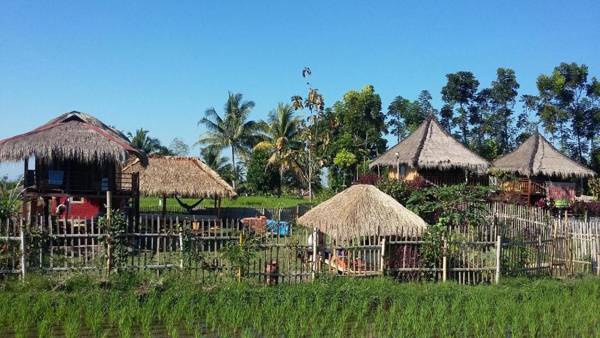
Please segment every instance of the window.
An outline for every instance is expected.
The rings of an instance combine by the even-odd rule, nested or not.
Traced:
[[[51,185],[55,185],[59,186],[63,184],[64,175],[64,171],[60,170],[49,170],[48,173],[48,184]]]
[[[81,204],[85,203],[85,199],[82,197],[71,197],[70,199],[70,203],[75,204]]]

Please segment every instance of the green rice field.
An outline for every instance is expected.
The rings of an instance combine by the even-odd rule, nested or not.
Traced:
[[[320,280],[313,283],[275,286],[260,286],[248,283],[207,286],[182,275],[136,275],[119,275],[104,281],[82,275],[59,281],[41,277],[32,277],[25,284],[17,281],[0,283],[0,336],[130,337],[137,336],[149,337],[158,336],[185,337],[215,336],[268,337],[315,337],[319,336],[348,337],[443,337],[447,336],[494,337],[600,337],[600,279],[594,278],[561,281],[549,280],[507,279],[499,285],[461,286],[454,284],[402,284],[386,279],[352,279]]]

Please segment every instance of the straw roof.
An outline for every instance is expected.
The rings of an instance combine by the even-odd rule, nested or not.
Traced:
[[[444,129],[432,115],[425,120],[412,134],[372,162],[369,167],[405,165],[414,168],[446,170],[456,168],[463,169],[482,174],[486,172],[490,165],[489,162],[471,151],[447,133]]]
[[[120,132],[106,125],[94,117],[84,113],[74,111],[64,114],[29,132],[9,138],[0,141],[0,160],[11,161],[20,161],[33,156],[39,159],[50,160],[76,160],[84,162],[115,162],[124,163],[131,154],[139,158],[145,158],[145,154],[132,146],[127,138]]]
[[[561,153],[545,138],[537,131],[514,151],[494,161],[493,166],[497,170],[516,173],[528,177],[540,175],[547,176],[553,176],[565,178],[570,177],[587,177],[594,176],[595,172],[576,162]]]
[[[399,233],[400,229],[409,230],[423,230],[428,226],[424,220],[401,204],[392,197],[386,194],[374,186],[361,184],[352,186],[343,191],[312,209],[298,219],[298,223],[306,226],[319,228],[323,232],[340,239],[372,235],[391,235]]]
[[[200,160],[194,157],[164,156],[166,157],[154,156],[150,156],[146,167],[144,168],[140,161],[136,159],[123,168],[123,172],[128,173],[139,172],[139,188],[141,193],[148,196],[158,196],[195,198],[232,197],[236,195],[234,189],[226,182],[213,170]]]

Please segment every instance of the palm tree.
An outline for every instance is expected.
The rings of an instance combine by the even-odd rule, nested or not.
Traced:
[[[205,117],[200,120],[198,124],[204,125],[207,130],[205,134],[202,135],[197,143],[203,145],[208,145],[220,151],[226,148],[231,148],[231,159],[234,178],[232,182],[233,187],[235,190],[238,171],[236,163],[236,153],[243,155],[247,155],[253,143],[256,139],[256,122],[248,120],[248,116],[255,104],[253,101],[243,101],[240,93],[233,94],[229,92],[227,101],[224,107],[224,115],[220,116],[214,108],[210,108],[205,111]]]
[[[129,139],[131,144],[136,148],[143,151],[147,154],[151,154],[161,150],[161,145],[159,140],[155,138],[149,137],[149,131],[142,128],[136,130],[135,134],[129,133],[128,134]]]
[[[222,177],[227,181],[230,182],[232,181],[232,166],[229,162],[229,159],[226,157],[222,157],[219,150],[209,146],[202,148],[201,153],[202,160],[212,169],[214,170]]]
[[[287,171],[291,171],[299,175],[304,176],[298,159],[302,144],[299,139],[302,120],[294,115],[294,109],[289,105],[280,103],[275,110],[271,111],[268,116],[268,120],[260,122],[259,127],[263,141],[256,145],[255,149],[268,151],[270,155],[267,165],[277,167],[280,175],[280,183],[279,192],[281,193],[283,181],[283,174]]]

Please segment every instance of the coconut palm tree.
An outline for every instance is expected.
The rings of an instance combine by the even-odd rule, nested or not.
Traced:
[[[232,182],[233,175],[232,174],[232,166],[229,162],[229,158],[221,156],[220,151],[212,147],[208,146],[203,148],[200,153],[203,161],[212,169],[216,171],[219,175],[227,181]]]
[[[255,105],[253,101],[243,101],[240,93],[233,94],[229,92],[227,101],[224,107],[223,117],[219,115],[214,108],[208,108],[205,112],[205,116],[197,124],[203,125],[207,130],[200,138],[197,143],[203,145],[207,145],[219,151],[229,147],[231,151],[231,159],[234,178],[232,182],[233,187],[235,190],[238,173],[236,161],[236,153],[244,156],[248,154],[249,150],[256,140],[257,125],[254,121],[248,120],[249,115],[252,109]]]
[[[167,148],[161,145],[161,142],[157,138],[153,138],[149,136],[149,131],[142,128],[136,130],[135,134],[129,133],[126,135],[130,138],[130,143],[136,148],[142,150],[147,154],[172,155]]]
[[[304,176],[298,160],[302,144],[299,138],[302,120],[298,117],[294,116],[294,110],[292,106],[280,103],[277,108],[269,113],[267,121],[260,121],[259,128],[261,132],[260,136],[263,140],[256,145],[255,149],[268,151],[270,155],[267,165],[278,168],[280,178],[280,183],[279,192],[281,193],[284,173],[290,171],[300,176]]]

